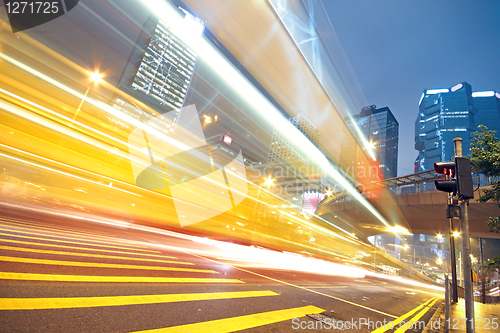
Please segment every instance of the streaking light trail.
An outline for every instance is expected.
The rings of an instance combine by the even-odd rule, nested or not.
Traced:
[[[264,118],[269,122],[277,125],[276,127],[281,131],[283,135],[307,156],[320,165],[324,166],[326,172],[343,187],[381,222],[389,228],[392,224],[375,209],[371,203],[359,193],[353,185],[348,181],[332,166],[324,155],[296,128],[282,116],[282,114],[249,83],[210,43],[200,36],[193,33],[186,29],[183,17],[173,8],[168,4],[159,0],[143,1],[144,5],[150,8],[152,12],[161,13],[161,18],[170,25],[176,35],[180,36],[180,38],[202,58],[215,69],[214,72],[219,74],[226,82],[239,91],[242,97],[259,112],[260,116]]]

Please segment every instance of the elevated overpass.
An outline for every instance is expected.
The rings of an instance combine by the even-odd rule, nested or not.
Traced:
[[[445,216],[445,208],[447,204],[447,193],[435,191],[434,180],[444,177],[430,170],[418,173],[384,180],[364,189],[364,194],[377,210],[383,213],[388,219],[415,234],[448,234],[448,221]],[[378,223],[372,215],[348,195],[327,198],[319,204],[316,214],[328,221],[331,221],[349,231],[356,234],[360,238],[391,231]],[[489,216],[498,216],[499,212],[498,203],[493,202],[481,203],[476,200],[484,193],[484,189],[491,189],[490,182],[499,178],[481,176],[477,176],[472,178],[474,183],[474,199],[470,199],[469,212],[469,232],[471,237],[500,238],[500,234],[490,232],[486,222]],[[459,230],[460,226],[459,219],[454,219],[454,229]]]

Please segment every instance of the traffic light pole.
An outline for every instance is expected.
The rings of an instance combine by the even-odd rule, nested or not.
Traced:
[[[480,257],[481,281],[481,286],[482,292],[481,290],[482,298],[482,303],[484,304],[486,303],[485,294],[485,274],[483,265],[484,265],[483,257],[483,253],[482,238],[479,238],[480,248]]]
[[[471,269],[471,267],[469,229],[468,210],[468,200],[460,201],[461,215],[461,225],[463,257],[462,257],[464,288],[464,293],[467,322],[467,333],[471,333],[475,332],[474,302],[473,293],[473,287]]]
[[[468,199],[464,200],[459,199],[461,215],[460,219],[461,223],[462,251],[463,254],[462,259],[462,267],[464,286],[464,293],[467,323],[466,328],[467,333],[475,333],[475,323],[474,306],[473,289],[471,267],[469,229],[468,208]],[[462,138],[455,138],[453,140],[455,148],[455,155],[462,158]]]
[[[453,233],[453,223],[451,217],[449,220],[449,230],[450,244],[451,266],[452,288],[452,299],[453,303],[457,303],[458,301],[458,288],[457,279],[456,260],[455,245],[455,241]]]

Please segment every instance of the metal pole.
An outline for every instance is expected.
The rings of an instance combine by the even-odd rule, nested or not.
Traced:
[[[472,277],[471,269],[470,246],[469,231],[468,208],[468,200],[461,202],[460,206],[461,208],[461,220],[462,242],[462,249],[463,253],[462,260],[463,270],[464,292],[467,322],[467,333],[475,333],[474,303]]]
[[[485,277],[483,265],[484,265],[483,257],[482,238],[479,238],[479,240],[480,248],[479,246],[480,252],[480,261],[481,277],[482,303],[484,304],[486,303],[485,292]]]
[[[453,139],[454,145],[455,156],[460,157],[464,156],[463,155],[462,146],[462,138],[458,137]]]
[[[457,277],[456,260],[455,245],[455,241],[453,233],[453,224],[452,219],[449,219],[450,248],[451,262],[451,275],[452,291],[451,289],[452,297],[452,301],[455,303],[459,302],[458,301],[458,290]]]
[[[471,267],[470,248],[469,230],[468,207],[468,200],[459,200],[461,213],[462,252],[463,253],[462,260],[465,304],[467,321],[466,330],[467,333],[475,333],[475,328],[474,303]],[[462,139],[460,138],[453,139],[455,147],[456,156],[461,157],[462,155]]]
[[[449,330],[450,309],[450,296],[449,279],[448,274],[445,274],[445,323],[444,321],[445,329],[445,333],[447,333]]]

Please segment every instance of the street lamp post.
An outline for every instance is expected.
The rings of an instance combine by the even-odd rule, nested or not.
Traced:
[[[475,333],[475,327],[474,302],[471,269],[470,247],[469,228],[469,224],[468,209],[469,199],[459,200],[460,210],[460,220],[462,240],[462,249],[463,255],[462,260],[462,264],[464,287],[465,311],[467,320],[466,323],[466,333]],[[462,138],[453,138],[456,157],[462,157]]]
[[[93,84],[96,83],[100,82],[102,79],[102,74],[101,74],[96,71],[96,72],[90,74],[90,77],[91,81],[80,103],[74,116],[72,120],[72,124],[73,123],[77,116]]]

